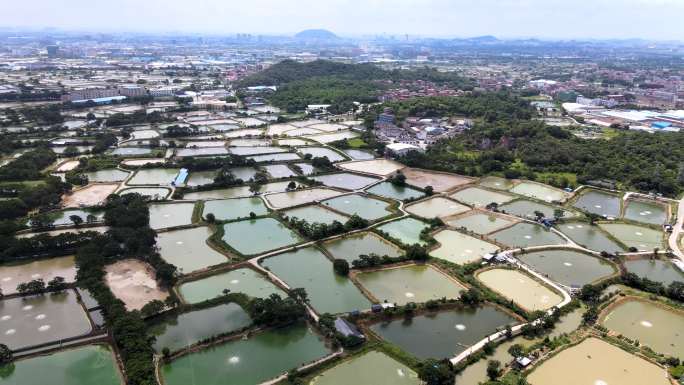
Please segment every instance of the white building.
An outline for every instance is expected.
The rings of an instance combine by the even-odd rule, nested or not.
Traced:
[[[416,145],[404,143],[391,143],[386,146],[386,150],[395,155],[400,156],[404,155],[411,151],[416,151],[423,152],[424,150]]]

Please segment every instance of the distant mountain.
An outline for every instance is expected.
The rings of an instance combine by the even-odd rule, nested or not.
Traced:
[[[340,38],[333,33],[327,30],[323,29],[310,29],[306,30],[300,32],[295,35],[295,38],[302,39],[330,40],[335,40]]]

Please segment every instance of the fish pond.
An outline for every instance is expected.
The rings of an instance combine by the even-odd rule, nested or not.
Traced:
[[[429,252],[431,256],[457,264],[465,264],[479,260],[485,255],[496,251],[500,248],[498,246],[485,241],[462,233],[454,230],[445,229],[435,234],[434,239],[440,244],[436,248]]]
[[[512,225],[514,222],[508,219],[487,213],[481,212],[474,212],[473,214],[446,220],[446,224],[455,228],[464,228],[470,231],[480,234],[487,234],[505,227]]]
[[[275,208],[284,208],[296,206],[322,200],[341,195],[342,194],[338,191],[326,188],[311,188],[311,189],[292,191],[270,194],[266,196],[266,200]]]
[[[566,286],[582,286],[610,276],[616,273],[616,269],[612,264],[594,256],[573,250],[565,250],[557,249],[524,253],[517,256],[521,261],[553,280]]]
[[[355,260],[361,255],[369,255],[374,254],[380,256],[388,256],[394,258],[405,254],[401,249],[392,243],[371,232],[362,232],[329,241],[324,244],[325,249],[331,254],[334,259],[342,259],[346,260],[350,263]]]
[[[310,224],[319,223],[331,224],[332,222],[337,221],[344,224],[349,218],[345,216],[321,206],[315,204],[313,205],[302,206],[281,212],[288,218],[298,218],[299,220],[303,220]]]
[[[185,303],[197,303],[223,295],[223,290],[227,289],[229,292],[242,293],[254,298],[265,298],[273,294],[278,294],[284,297],[284,292],[277,287],[263,275],[249,268],[240,268],[200,279],[183,283],[179,286],[178,290]]]
[[[582,193],[572,206],[590,213],[598,214],[599,215],[610,218],[616,218],[620,216],[621,203],[621,199],[619,196],[596,190],[589,190],[588,192]]]
[[[640,251],[650,251],[656,248],[663,248],[663,232],[647,227],[629,224],[615,223],[603,223],[598,226],[604,230],[624,244],[629,247],[633,247]]]
[[[470,208],[455,201],[438,196],[424,200],[406,207],[406,211],[419,217],[431,219],[437,217],[442,218],[459,214],[470,210]]]
[[[365,310],[370,308],[370,302],[361,292],[348,277],[339,275],[334,272],[332,263],[320,250],[309,247],[267,258],[261,261],[262,266],[272,272],[287,283],[292,288],[304,288],[308,294],[309,301],[313,307],[319,314],[328,313],[344,313],[356,310]]]
[[[105,169],[107,170],[102,170],[91,172],[85,174],[88,178],[88,182],[120,182],[124,180],[129,176],[129,172],[116,169]]]
[[[162,349],[167,348],[173,352],[211,337],[243,329],[251,324],[251,320],[248,314],[238,305],[234,303],[227,303],[213,307],[181,314],[173,317],[169,317],[161,322],[153,325],[149,330],[156,339],[153,346],[157,353],[161,353]]]
[[[262,219],[246,220],[224,224],[222,240],[231,247],[243,255],[253,255],[295,244],[301,242],[301,238],[292,230],[287,227],[282,223],[272,218],[260,218]]]
[[[581,222],[566,222],[557,226],[560,231],[574,241],[575,243],[588,249],[600,252],[605,251],[610,253],[621,252],[625,251],[625,248],[616,242],[597,226],[592,226],[587,223]]]
[[[209,246],[206,241],[212,235],[212,231],[207,227],[197,227],[194,228],[162,232],[157,235],[157,243],[161,257],[166,261],[176,266],[182,274],[187,274],[191,272],[227,262],[228,260],[224,255],[216,251]]]
[[[371,351],[360,356],[351,358],[316,376],[308,385],[346,385],[350,384],[359,385],[421,385],[422,383],[415,372],[405,365],[378,351]]]
[[[410,302],[422,303],[431,300],[437,300],[442,298],[453,299],[459,298],[465,287],[453,279],[429,265],[410,265],[359,273],[354,277],[365,290],[380,303],[386,302],[404,305]]]
[[[160,169],[144,169],[138,170],[135,174],[127,183],[129,185],[167,185],[171,184],[179,173],[179,169],[165,168]]]
[[[377,227],[377,229],[386,233],[391,237],[397,239],[405,245],[410,245],[417,244],[424,245],[426,242],[420,239],[420,235],[423,230],[430,227],[430,225],[422,221],[409,217],[390,222]]]
[[[310,179],[312,179],[322,183],[327,186],[340,188],[350,190],[358,190],[378,181],[378,179],[370,177],[349,173],[338,173],[334,174],[331,174],[315,176]]]
[[[565,199],[568,195],[566,192],[541,184],[524,181],[513,187],[510,191],[517,194],[548,202],[561,201]]]
[[[193,203],[171,203],[167,204],[149,204],[150,228],[157,229],[165,228],[188,225],[192,224],[192,216],[195,204]]]
[[[213,214],[217,220],[233,220],[241,218],[248,218],[252,212],[257,216],[260,216],[268,214],[268,210],[260,197],[249,197],[244,198],[204,201],[203,216],[206,218],[209,213]]]
[[[482,339],[507,325],[517,323],[516,319],[504,312],[492,306],[488,305],[476,308],[468,308],[451,310],[417,316],[407,319],[399,319],[387,322],[382,322],[371,326],[371,330],[383,339],[397,346],[420,359],[426,359],[430,358],[439,359],[450,358],[459,354]]]
[[[375,185],[365,191],[369,193],[393,199],[400,200],[417,199],[423,196],[425,194],[423,192],[414,188],[408,186],[404,186],[396,185],[390,182],[386,181]]]
[[[511,247],[524,247],[548,245],[559,245],[567,243],[561,236],[542,226],[525,222],[521,222],[510,227],[491,234],[488,236],[498,242]]]
[[[623,264],[625,268],[628,272],[633,273],[642,278],[647,278],[652,281],[659,282],[668,287],[674,281],[684,282],[684,273],[672,263],[670,261],[657,259],[653,260],[644,258],[646,259],[633,259],[624,261]]]
[[[389,210],[390,204],[382,200],[354,194],[350,194],[323,201],[322,204],[339,212],[349,215],[357,215],[363,218],[371,221],[380,219],[389,215],[394,214]]]
[[[450,195],[451,198],[473,206],[483,207],[488,205],[491,203],[495,203],[499,205],[509,201],[514,198],[512,195],[499,192],[496,192],[477,187],[468,187],[458,191]]]
[[[271,329],[253,335],[247,339],[235,340],[183,356],[161,367],[161,375],[166,385],[184,385],[191,384],[214,385],[256,385],[275,377],[304,364],[321,358],[330,353],[317,335],[303,322],[285,328]]]
[[[624,213],[624,218],[648,224],[661,225],[668,221],[667,214],[667,210],[663,205],[651,202],[647,202],[638,200],[628,200]]]
[[[152,200],[162,200],[169,196],[172,190],[165,188],[143,187],[138,188],[130,188],[124,189],[118,192],[119,195],[132,194],[136,193],[141,195],[145,197],[148,197]]]
[[[43,279],[46,283],[58,276],[65,278],[65,282],[74,282],[76,275],[75,256],[64,256],[45,259],[41,259],[29,261],[10,262],[0,265],[0,291],[5,295],[14,293],[18,284],[30,281],[36,279]]]
[[[563,298],[557,293],[528,275],[518,270],[496,268],[477,273],[477,279],[484,283],[484,284],[504,297],[516,303],[527,311],[546,310],[561,303]]]

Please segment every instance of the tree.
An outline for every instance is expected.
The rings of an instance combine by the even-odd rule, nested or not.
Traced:
[[[477,289],[473,287],[462,293],[460,298],[462,302],[471,305],[477,305],[481,303],[484,299],[483,294]]]
[[[434,194],[434,190],[432,186],[429,185],[424,188],[425,195],[430,196]]]
[[[152,300],[146,304],[141,308],[141,312],[143,316],[147,317],[160,313],[165,307],[165,303],[160,300]]]
[[[555,209],[554,210],[554,218],[558,220],[559,219],[563,218],[565,214],[565,212],[563,209],[557,208]]]
[[[447,361],[440,361],[433,359],[428,359],[419,364],[418,377],[427,385],[453,385],[455,380],[455,374],[452,369],[451,364]]]
[[[57,276],[48,282],[47,287],[47,291],[56,292],[60,292],[66,289],[68,286],[64,278],[60,276]]]
[[[401,171],[397,171],[390,179],[390,181],[393,185],[398,186],[405,186],[406,184],[406,177]]]
[[[350,268],[349,263],[347,260],[343,259],[334,259],[333,264],[333,268],[336,273],[343,276],[347,276],[349,274]]]
[[[206,221],[209,223],[214,223],[216,220],[216,218],[214,214],[212,213],[208,213],[206,216]]]
[[[8,348],[8,346],[2,343],[0,343],[0,366],[4,365],[12,361],[13,357],[12,351]]]
[[[497,379],[501,374],[501,364],[499,361],[495,360],[489,360],[487,366],[487,375],[491,381],[493,381]]]
[[[253,183],[249,185],[249,190],[253,195],[257,195],[259,192],[261,188],[261,186],[260,185],[256,183]]]
[[[72,223],[77,227],[79,227],[83,222],[83,218],[82,218],[78,215],[70,215],[69,218]]]
[[[429,255],[426,249],[422,246],[418,244],[413,244],[408,247],[406,253],[406,258],[412,260],[421,261],[425,261],[429,259]]]
[[[508,352],[513,358],[521,357],[524,353],[524,349],[522,345],[520,344],[514,344],[509,347]]]
[[[39,230],[50,229],[54,227],[54,220],[47,215],[43,214],[32,216],[30,220],[30,225],[33,230]]]
[[[45,290],[46,285],[43,279],[36,279],[31,281],[23,283],[20,283],[17,287],[16,291],[23,295],[29,295],[43,293]]]
[[[287,186],[287,190],[295,190],[297,186],[295,181],[290,181]]]
[[[304,288],[292,288],[290,292],[290,296],[295,299],[297,299],[304,302],[308,302],[308,294]]]

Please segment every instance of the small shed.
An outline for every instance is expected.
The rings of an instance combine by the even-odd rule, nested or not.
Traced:
[[[334,324],[336,331],[346,337],[354,336],[360,339],[365,339],[365,337],[355,325],[342,318],[338,317],[335,321]]]

